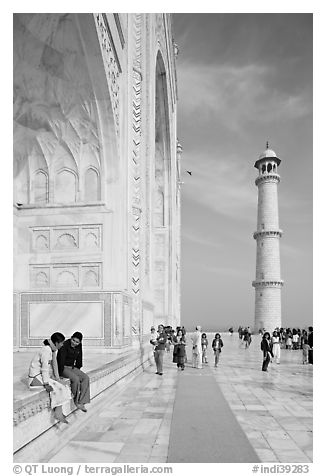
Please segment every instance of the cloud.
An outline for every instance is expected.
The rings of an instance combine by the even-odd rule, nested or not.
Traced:
[[[300,118],[311,113],[311,101],[308,91],[302,90],[290,95],[281,89],[281,83],[278,79],[276,69],[273,65],[253,64],[241,66],[211,64],[197,66],[193,63],[185,61],[178,64],[179,103],[179,112],[181,109],[184,116],[200,112],[199,120],[210,120],[212,116],[232,131],[242,132],[246,125],[256,121],[267,123],[278,121],[286,121]]]
[[[214,240],[214,241],[206,239],[201,236],[197,235],[194,230],[192,231],[188,231],[188,232],[183,229],[181,231],[181,236],[182,240],[186,240],[196,244],[196,245],[200,245],[206,247],[221,248],[221,244],[216,241],[218,240]]]
[[[233,156],[222,156],[221,152],[217,151],[214,158],[207,152],[203,151],[197,154],[192,152],[185,154],[187,165],[193,172],[192,176],[186,179],[182,189],[182,196],[194,200],[211,209],[216,213],[247,221],[250,216],[256,217],[256,213],[257,193],[254,187],[249,168],[240,166],[241,161],[241,157]]]

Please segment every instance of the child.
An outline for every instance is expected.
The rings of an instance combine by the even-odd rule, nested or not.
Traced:
[[[202,363],[208,363],[207,352],[208,344],[208,340],[206,334],[207,333],[203,333],[201,338],[202,354]]]
[[[217,367],[219,362],[219,357],[223,346],[223,342],[219,333],[216,333],[212,343],[212,347],[214,352],[215,358],[215,365],[213,366]]]

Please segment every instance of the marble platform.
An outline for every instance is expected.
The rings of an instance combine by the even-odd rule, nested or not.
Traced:
[[[313,462],[313,403],[312,399],[313,365],[302,365],[302,351],[282,350],[281,364],[271,363],[268,372],[261,372],[262,355],[259,336],[253,336],[253,341],[249,349],[245,349],[243,343],[235,336],[223,335],[224,345],[218,368],[214,369],[212,352],[209,348],[209,363],[206,370],[213,376],[230,408],[261,462],[298,463]],[[108,397],[105,391],[99,398],[95,415],[82,415],[83,420],[76,432],[49,451],[46,456],[34,462],[69,463],[79,462],[132,463],[162,463],[171,462],[170,435],[173,413],[176,402],[176,388],[183,374],[172,362],[172,352],[164,356],[164,373],[162,377],[155,375],[155,366],[147,367],[115,396]],[[200,386],[201,372],[190,367],[190,345],[188,345],[188,361],[185,372],[197,379]],[[212,335],[208,334],[208,338],[211,346]],[[191,436],[184,434],[185,440]]]
[[[13,418],[14,428],[13,432],[14,440],[14,460],[24,462],[35,461],[36,454],[39,459],[53,447],[57,445],[59,440],[63,442],[69,433],[69,439],[83,421],[84,413],[77,410],[72,401],[63,406],[63,413],[69,416],[69,425],[57,422],[54,418],[50,406],[49,396],[44,389],[30,390],[26,383],[26,370],[32,357],[32,352],[19,352],[14,354],[14,400],[13,407],[14,413]],[[85,353],[84,359],[85,363],[83,370],[88,373],[90,380],[91,403],[87,415],[92,415],[96,407],[94,403],[101,393],[105,391],[112,395],[137,375],[153,363],[152,348],[147,344],[140,349],[133,349],[123,354]]]

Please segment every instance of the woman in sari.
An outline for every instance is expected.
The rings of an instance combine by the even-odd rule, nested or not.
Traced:
[[[68,422],[62,411],[62,405],[72,399],[70,387],[63,385],[60,381],[57,364],[57,352],[62,346],[66,336],[56,331],[49,339],[44,340],[43,346],[34,356],[30,364],[28,376],[29,389],[37,389],[43,386],[50,396],[51,407],[54,411],[54,417],[61,422],[68,423]]]

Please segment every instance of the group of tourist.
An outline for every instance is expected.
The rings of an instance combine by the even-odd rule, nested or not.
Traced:
[[[43,346],[34,356],[30,364],[28,376],[28,384],[30,389],[38,389],[42,387],[49,393],[50,397],[51,407],[54,411],[54,417],[61,422],[68,423],[68,421],[62,410],[63,405],[73,399],[76,407],[86,413],[85,404],[90,403],[90,397],[89,378],[87,374],[80,370],[83,365],[82,343],[83,335],[79,332],[75,332],[70,339],[65,340],[65,336],[59,332],[54,332],[49,339],[43,340]],[[65,385],[62,379],[67,377],[70,381],[70,387]]]
[[[88,375],[82,371],[83,361],[82,341],[83,335],[79,332],[75,332],[68,340],[61,332],[56,332],[49,338],[44,340],[43,346],[34,356],[29,366],[28,383],[30,389],[44,388],[50,394],[51,407],[54,411],[54,417],[61,422],[69,423],[62,411],[63,405],[73,399],[77,408],[86,413],[85,404],[90,403],[90,388]],[[271,335],[263,329],[258,331],[262,335],[261,348],[263,355],[262,371],[267,371],[269,363],[275,358],[276,365],[280,363],[281,347],[291,350],[302,349],[302,364],[313,364],[313,328],[309,326],[308,330],[276,328]],[[185,327],[177,327],[175,332],[170,326],[166,327],[160,324],[157,330],[152,326],[151,331],[150,342],[153,346],[156,374],[163,376],[163,361],[165,352],[173,345],[173,363],[177,363],[177,369],[183,371],[187,360],[186,348],[187,344]],[[208,364],[208,354],[209,343],[206,332],[202,332],[201,326],[197,326],[195,331],[190,338],[192,349],[192,368],[201,369],[203,364]],[[218,366],[223,344],[220,333],[216,333],[211,343],[214,354],[214,367]],[[244,328],[240,326],[238,330],[239,337],[245,344],[245,348],[249,347],[252,340],[250,326]],[[70,379],[70,386],[65,385],[64,378]]]
[[[241,341],[241,343],[244,343],[245,348],[249,348],[250,345],[252,341],[252,333],[250,327],[250,326],[245,327],[239,326],[238,331],[239,338]]]
[[[267,371],[268,365],[274,358],[277,365],[280,363],[281,351],[281,347],[290,350],[294,349],[295,350],[302,349],[302,364],[313,364],[313,327],[309,326],[308,331],[299,329],[292,329],[277,328],[273,331],[272,336],[264,330],[259,330],[259,332],[262,336],[261,349],[263,353],[263,358],[262,371]]]
[[[176,331],[170,328],[166,329],[161,323],[156,331],[154,326],[151,327],[151,331],[150,342],[153,347],[155,364],[157,369],[156,374],[162,376],[163,374],[163,360],[165,351],[169,351],[171,345],[173,345],[173,363],[177,363],[177,369],[183,371],[187,360],[186,347],[187,343],[186,338],[186,331],[184,327],[177,327]],[[197,326],[195,332],[191,335],[192,353],[192,368],[202,368],[202,364],[208,364],[208,358],[207,353],[209,345],[206,333],[202,332],[201,326]],[[219,333],[216,333],[212,343],[212,347],[214,354],[214,367],[218,366],[220,354],[223,346],[223,342]]]

